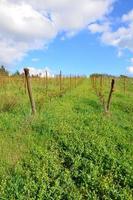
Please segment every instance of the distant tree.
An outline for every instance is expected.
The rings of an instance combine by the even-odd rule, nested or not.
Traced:
[[[120,75],[120,78],[128,78],[128,76],[124,75]]]
[[[21,73],[17,70],[12,76],[19,76],[20,74]]]
[[[102,77],[100,76],[105,77],[116,77],[109,74],[102,74],[98,73],[94,73],[89,76],[91,77]]]
[[[89,76],[91,77],[97,77],[106,76],[108,76],[104,74],[94,73]]]
[[[3,75],[8,76],[9,74],[9,73],[3,65],[0,67],[0,75]]]

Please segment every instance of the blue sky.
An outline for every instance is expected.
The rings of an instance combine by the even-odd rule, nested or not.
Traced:
[[[77,15],[77,22],[84,16],[82,23],[77,23],[75,29],[75,22],[73,18],[75,10],[71,11],[70,1],[68,0],[68,4],[62,5],[60,0],[56,0],[58,4],[54,5],[52,0],[50,0],[51,4],[44,8],[45,12],[51,8],[56,10],[50,12],[51,20],[54,24],[56,28],[54,30],[49,28],[49,27],[46,23],[42,26],[45,31],[45,26],[50,32],[40,31],[38,26],[38,32],[35,31],[36,36],[32,34],[40,22],[40,16],[42,13],[42,9],[37,7],[36,0],[33,5],[30,0],[28,6],[26,1],[23,5],[18,1],[6,0],[2,0],[4,4],[0,3],[0,13],[3,8],[2,6],[7,6],[11,8],[9,12],[16,24],[16,17],[12,16],[14,6],[17,5],[19,9],[25,6],[28,11],[27,12],[31,11],[31,15],[36,22],[33,27],[31,26],[32,33],[29,31],[20,33],[20,29],[16,31],[16,29],[9,29],[9,25],[6,19],[3,17],[7,26],[3,28],[3,34],[0,35],[6,56],[4,54],[0,55],[1,64],[5,64],[11,72],[21,69],[26,66],[41,69],[47,67],[54,73],[58,73],[60,68],[64,74],[78,74],[105,73],[116,75],[125,74],[133,75],[133,22],[133,0],[119,0],[115,1],[111,0],[101,0],[101,12],[97,15],[98,4],[94,5],[94,13],[91,14],[96,15],[94,20],[88,13],[92,11],[88,8],[87,15],[82,9],[80,4],[93,5],[93,0],[82,0],[84,1],[77,0],[77,5],[79,3],[75,9],[77,9],[75,12],[79,12]],[[7,35],[8,40],[5,45],[5,37],[3,40],[3,36]],[[65,20],[69,14],[72,16],[69,21]],[[21,18],[20,14],[15,9],[16,15]],[[62,9],[63,11],[66,14],[62,14]],[[19,26],[21,21],[18,20]],[[24,16],[25,13],[21,12]],[[55,16],[53,15],[57,12]],[[30,36],[30,39],[27,37]]]
[[[63,40],[63,41],[58,37],[52,42],[49,45],[48,49],[43,51],[33,51],[29,53],[27,57],[20,63],[20,69],[22,65],[23,66],[31,66],[41,68],[47,66],[49,66],[52,71],[56,73],[61,69],[64,74],[70,74],[68,73],[77,74],[89,74],[97,72],[102,73],[109,73],[114,74],[125,73],[126,70],[125,70],[129,63],[130,56],[125,52],[123,57],[119,58],[118,58],[116,49],[107,45],[101,44],[101,43],[98,38],[98,35],[93,35],[88,32],[89,31],[84,30],[75,36],[71,38]],[[39,60],[34,62],[31,58],[38,58]]]

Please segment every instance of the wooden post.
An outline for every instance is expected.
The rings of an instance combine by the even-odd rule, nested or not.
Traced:
[[[77,78],[75,74],[75,89],[77,86]]]
[[[95,79],[93,75],[92,80],[93,90],[95,87]]]
[[[24,91],[26,95],[26,88],[27,90],[26,83],[26,77],[24,75]]]
[[[27,68],[24,69],[25,75],[27,86],[27,88],[28,92],[31,105],[32,112],[33,116],[36,112],[35,106],[35,102],[33,98],[32,93],[31,84],[29,76],[29,69]]]
[[[46,69],[45,76],[45,84],[46,94],[47,96],[48,88],[48,76],[47,71]]]
[[[72,78],[70,73],[70,91],[72,87]]]
[[[62,84],[61,88],[63,91],[64,85],[64,76],[62,74],[62,81],[61,86]]]
[[[62,73],[61,70],[59,76],[60,88],[60,93],[62,89]]]
[[[107,76],[108,82],[109,87],[110,85],[110,81],[111,81],[109,76],[108,78]]]
[[[126,92],[126,77],[124,77],[124,95]]]
[[[93,82],[92,80],[93,84],[93,88],[95,91],[96,85],[96,79],[94,75],[92,78]]]
[[[100,81],[100,90],[102,93],[103,85],[103,78],[101,74]]]
[[[108,99],[107,104],[106,112],[108,112],[110,108],[111,98],[114,91],[115,80],[113,79],[112,79],[110,92],[109,95]]]

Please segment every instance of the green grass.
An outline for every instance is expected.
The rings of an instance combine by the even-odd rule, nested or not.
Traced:
[[[8,96],[5,103],[10,105],[12,96],[15,96],[15,102],[11,108],[6,110],[7,106],[0,106],[0,155],[1,159],[0,164],[0,199],[5,200],[16,200],[14,199],[25,200],[37,199],[44,200],[80,200],[84,199],[97,200],[109,199],[128,200],[133,199],[132,193],[133,191],[133,128],[133,89],[132,80],[129,80],[127,94],[125,95],[122,88],[122,84],[119,80],[117,84],[117,89],[113,96],[110,116],[105,115],[99,100],[92,88],[89,80],[85,79],[78,87],[66,92],[63,97],[56,97],[49,101],[48,97],[42,94],[45,93],[43,84],[41,85],[34,84],[33,91],[37,104],[37,115],[31,118],[30,113],[28,97],[24,93],[23,88],[18,89],[18,85],[14,85],[14,89],[11,89],[11,85],[1,92],[1,97]],[[107,82],[104,88],[106,99],[108,95],[109,86]]]

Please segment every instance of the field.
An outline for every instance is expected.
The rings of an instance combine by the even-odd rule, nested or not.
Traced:
[[[91,78],[78,77],[66,78],[62,80],[60,89],[60,79],[48,79],[48,85],[46,85],[46,80],[42,78],[32,78],[32,90],[36,105],[36,113],[33,117],[31,113],[29,98],[26,90],[24,77],[11,78],[9,77],[1,79],[0,94],[0,190],[0,200],[35,200],[33,199],[41,200],[109,200],[133,200],[133,102],[133,79],[127,79],[125,83],[123,78],[116,78],[115,89],[112,97],[110,111],[106,113],[98,95],[98,90],[103,92],[105,100],[107,101],[110,88],[111,78],[104,78],[101,89],[100,82],[98,78],[95,83],[95,89]]]

